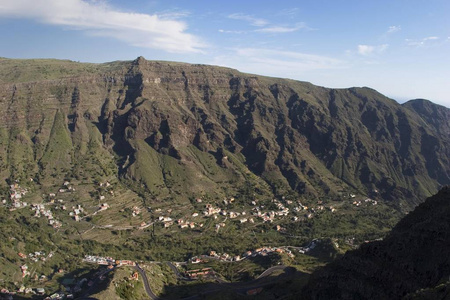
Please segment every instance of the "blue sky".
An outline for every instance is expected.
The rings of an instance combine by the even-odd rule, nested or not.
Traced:
[[[270,1],[152,0],[0,0],[0,56],[12,58],[56,58],[87,62],[103,62],[117,60],[131,60],[139,56],[154,60],[166,60],[219,65],[235,68],[241,71],[263,75],[296,79],[328,87],[341,88],[355,86],[369,86],[400,102],[415,98],[426,98],[450,108],[450,0],[382,0],[376,1],[328,0],[295,1],[287,0]]]

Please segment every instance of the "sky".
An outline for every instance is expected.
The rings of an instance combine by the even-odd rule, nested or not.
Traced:
[[[335,88],[344,88],[356,86],[368,86],[402,103],[410,99],[424,98],[450,108],[450,0],[320,0],[300,1],[288,0],[228,1],[200,0],[0,0],[0,56],[10,58],[53,58],[98,63],[119,60],[132,60],[139,56],[152,60],[164,60],[225,66],[249,73],[307,81],[317,85]]]

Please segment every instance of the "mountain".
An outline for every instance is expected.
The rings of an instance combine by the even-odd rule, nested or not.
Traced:
[[[381,241],[364,244],[357,250],[348,252],[341,258],[314,273],[301,296],[306,299],[446,299],[450,297],[449,289],[450,263],[448,252],[450,248],[450,187],[447,186],[421,204],[412,212],[402,219],[385,239]]]
[[[141,57],[133,61],[91,64],[54,60],[22,60],[0,59],[0,158],[2,183],[32,178],[41,185],[51,185],[61,178],[100,178],[104,176],[118,176],[134,190],[152,201],[174,201],[185,204],[198,194],[219,199],[237,193],[268,195],[298,194],[305,198],[342,198],[351,192],[393,202],[407,211],[437,191],[440,186],[450,183],[450,110],[425,100],[413,100],[402,105],[369,88],[329,89],[303,82],[244,74],[232,69],[210,66],[168,62],[149,61]]]

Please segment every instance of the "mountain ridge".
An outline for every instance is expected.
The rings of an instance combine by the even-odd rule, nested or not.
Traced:
[[[155,198],[162,199],[189,189],[191,195],[214,191],[221,195],[233,192],[220,188],[220,182],[246,182],[264,194],[293,192],[308,197],[339,197],[354,191],[375,198],[398,201],[408,210],[433,193],[442,185],[450,183],[448,135],[448,109],[436,108],[439,119],[435,120],[428,110],[436,106],[429,104],[422,110],[415,101],[401,105],[370,88],[331,89],[315,86],[310,83],[241,73],[233,69],[205,65],[152,61],[140,57],[133,61],[120,61],[102,64],[90,64],[53,60],[12,60],[0,65],[0,79],[2,103],[2,127],[20,131],[13,135],[7,129],[3,135],[9,147],[19,142],[29,147],[16,161],[31,160],[30,169],[36,174],[45,173],[45,152],[58,151],[65,152],[72,160],[61,173],[70,171],[77,156],[86,152],[89,142],[115,155],[119,175],[140,185]],[[51,130],[56,123],[57,110],[64,120],[57,129],[60,137],[68,135],[71,141],[53,148],[49,146]],[[15,162],[10,155],[4,154],[2,159],[6,167]],[[2,177],[7,180],[13,173],[4,171]],[[49,174],[43,174],[41,178],[49,178]]]

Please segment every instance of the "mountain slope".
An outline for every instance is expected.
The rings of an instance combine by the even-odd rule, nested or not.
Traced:
[[[148,194],[152,201],[168,199],[184,199],[201,194],[213,195],[218,198],[246,190],[250,194],[276,194],[297,193],[311,199],[318,197],[338,198],[354,192],[376,198],[395,201],[409,209],[450,181],[450,136],[448,132],[448,109],[428,102],[423,106],[417,100],[401,105],[369,88],[327,89],[303,82],[244,74],[235,70],[210,66],[148,61],[141,57],[131,62],[116,62],[96,65],[54,60],[0,60],[1,142],[2,180],[35,177],[44,184],[51,184],[52,178],[71,175],[79,162],[95,153],[103,165],[117,164],[118,174],[136,190]],[[23,150],[16,152],[17,144]]]
[[[427,294],[441,295],[442,299],[448,299],[449,295],[444,286],[448,281],[450,273],[450,260],[447,252],[450,247],[450,187],[445,187],[437,194],[429,198],[412,212],[400,221],[383,241],[364,244],[357,250],[348,252],[341,258],[313,274],[302,296],[306,299],[400,299],[408,295],[408,299],[421,299]],[[432,290],[419,291],[419,290],[427,288]]]

